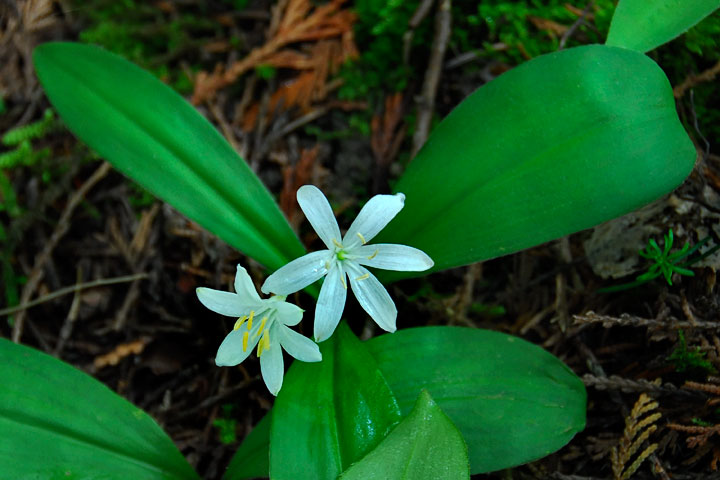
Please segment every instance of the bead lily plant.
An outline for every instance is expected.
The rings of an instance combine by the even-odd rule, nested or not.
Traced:
[[[488,330],[441,326],[402,329],[361,342],[341,319],[348,285],[368,314],[388,333],[396,329],[396,307],[369,268],[391,269],[380,277],[385,282],[473,263],[517,251],[597,224],[647,204],[676,187],[692,169],[696,151],[679,120],[669,82],[660,67],[644,53],[677,36],[717,8],[716,0],[619,0],[606,44],[566,49],[535,58],[480,87],[439,124],[395,185],[395,195],[371,198],[343,238],[325,200],[313,186],[297,192],[304,212],[328,249],[308,254],[265,187],[215,129],[179,96],[148,73],[97,47],[67,43],[48,43],[34,51],[35,68],[48,97],[67,126],[114,166],[269,270],[262,291],[276,295],[262,299],[240,267],[234,293],[201,289],[197,295],[208,308],[239,320],[218,351],[217,364],[236,364],[256,350],[268,389],[277,395],[273,407],[238,448],[225,474],[228,480],[269,476],[275,479],[468,478],[472,474],[504,469],[540,458],[562,447],[584,426],[586,394],[582,382],[558,358],[523,340]],[[32,349],[0,339],[0,463],[7,478],[101,478],[198,478],[170,439],[150,417],[80,371]],[[314,311],[316,344],[291,329],[303,313],[282,297],[325,277]],[[282,348],[297,359],[284,375]]]

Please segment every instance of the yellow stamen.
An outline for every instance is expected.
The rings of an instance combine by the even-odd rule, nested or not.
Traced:
[[[247,349],[249,333],[247,330],[243,335],[243,351],[244,353]]]
[[[268,317],[266,316],[262,318],[260,326],[258,330],[254,336],[253,337],[253,338],[257,338],[260,334],[261,335],[265,327]]]
[[[240,328],[248,317],[247,316],[243,316],[243,317],[238,318],[234,325],[233,330],[236,330]]]
[[[269,335],[268,331],[266,331],[263,336],[262,341],[264,344],[264,350],[269,350],[270,346],[271,346],[270,343]]]
[[[347,291],[347,285],[345,281],[345,275],[341,273],[340,280],[345,290],[346,289]]]
[[[366,258],[369,260],[371,260],[376,257],[379,252],[379,251],[377,248],[374,253],[370,256]]]
[[[252,325],[254,316],[254,311],[251,311],[249,317],[247,326],[247,330],[250,331],[252,329]]]
[[[343,245],[335,239],[332,239],[332,243],[338,248],[342,249],[343,247]]]
[[[363,245],[367,243],[364,237],[361,233],[357,232],[356,234],[360,239]]]
[[[266,351],[270,348],[269,337],[268,331],[265,331],[262,338],[258,343],[257,352],[257,356],[260,357],[264,351]]]
[[[365,274],[356,278],[356,280],[361,281],[359,280],[364,280],[368,278],[369,278],[370,274],[368,273]]]

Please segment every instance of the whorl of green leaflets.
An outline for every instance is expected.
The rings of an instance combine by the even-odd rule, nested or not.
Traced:
[[[645,273],[638,276],[635,281],[597,290],[602,293],[614,292],[633,288],[655,279],[662,275],[670,286],[672,284],[672,277],[673,273],[686,276],[694,276],[694,272],[687,268],[720,250],[720,243],[714,246],[696,256],[694,254],[712,238],[708,236],[704,238],[691,247],[688,242],[678,251],[671,254],[674,238],[671,228],[664,237],[664,245],[662,250],[654,239],[649,239],[647,246],[638,252],[640,256],[654,262]]]
[[[655,262],[646,273],[639,276],[637,280],[648,280],[656,278],[662,274],[669,285],[672,285],[672,274],[677,273],[681,275],[694,276],[694,272],[686,268],[679,266],[678,262],[686,257],[691,253],[689,242],[686,242],[682,249],[672,254],[670,252],[673,246],[674,236],[672,230],[669,230],[668,234],[664,235],[664,247],[662,251],[654,239],[650,239],[646,248],[639,252],[640,256]]]
[[[53,110],[48,108],[45,111],[42,119],[24,126],[13,128],[3,135],[2,140],[2,144],[9,146],[17,145],[29,140],[43,137],[57,128],[58,126]]]

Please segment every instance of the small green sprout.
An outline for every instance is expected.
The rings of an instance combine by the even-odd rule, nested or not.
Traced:
[[[687,241],[684,246],[678,251],[671,254],[674,238],[672,228],[664,237],[664,248],[661,250],[654,238],[650,239],[646,248],[640,251],[639,255],[654,262],[647,272],[637,277],[637,280],[651,280],[658,277],[662,274],[669,285],[672,285],[672,277],[673,273],[688,276],[694,276],[694,272],[686,268],[679,266],[678,262],[686,257],[690,254],[690,245]]]
[[[233,409],[232,405],[227,404],[222,406],[223,414],[221,418],[216,418],[213,422],[214,427],[218,428],[220,441],[226,445],[234,443],[237,441],[237,436],[236,431],[237,421],[233,418],[230,417]]]
[[[675,273],[686,276],[694,276],[694,272],[687,267],[711,255],[720,249],[720,244],[714,246],[708,250],[696,256],[688,259],[712,238],[707,236],[691,247],[688,242],[679,250],[672,252],[674,236],[671,228],[664,237],[664,244],[662,250],[652,237],[645,248],[639,251],[640,256],[653,262],[646,272],[638,276],[635,281],[619,285],[598,289],[601,294],[629,289],[641,285],[661,276],[666,280],[668,284],[672,286],[672,275]]]
[[[258,76],[266,80],[274,78],[277,76],[277,70],[274,66],[266,64],[262,64],[255,67],[255,71]]]
[[[691,419],[691,422],[695,425],[702,427],[713,427],[714,425],[713,423],[705,421],[699,418],[695,417]]]

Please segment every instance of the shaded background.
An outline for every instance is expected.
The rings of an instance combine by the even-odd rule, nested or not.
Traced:
[[[219,478],[241,440],[272,404],[254,357],[233,369],[215,367],[213,358],[232,322],[201,307],[193,292],[199,286],[230,290],[237,262],[246,266],[259,286],[265,271],[110,168],[65,129],[46,101],[31,66],[32,47],[47,40],[70,40],[99,44],[148,69],[194,103],[258,173],[308,247],[319,243],[295,202],[295,189],[308,182],[326,191],[342,226],[347,227],[367,197],[386,192],[438,121],[474,89],[526,60],[558,49],[604,41],[614,7],[612,0],[567,3],[557,0],[419,1],[370,0],[313,5],[309,0],[253,1],[28,1],[0,2],[0,248],[2,308],[37,301],[0,318],[0,334],[50,353],[90,374],[149,413],[163,426],[204,479]],[[709,245],[718,244],[720,158],[715,152],[719,131],[720,16],[716,13],[675,41],[649,53],[671,79],[681,118],[699,151],[696,169],[680,189],[645,209],[599,227],[518,254],[389,286],[399,310],[398,328],[420,325],[463,325],[518,334],[558,355],[587,383],[589,395],[588,428],[558,453],[527,466],[476,478],[561,479],[620,478],[640,456],[635,478],[713,478],[719,457],[720,350],[716,255],[694,266],[695,277],[674,277],[672,286],[660,279],[630,290],[599,294],[596,289],[629,281],[650,267],[636,252],[672,227],[678,247],[710,236]],[[364,339],[380,333],[357,305],[345,309],[351,326]],[[643,426],[636,405],[648,405],[652,397],[658,405],[648,410],[661,414]],[[639,451],[627,456],[633,428],[649,435]],[[311,299],[299,293],[293,300],[309,309]]]

